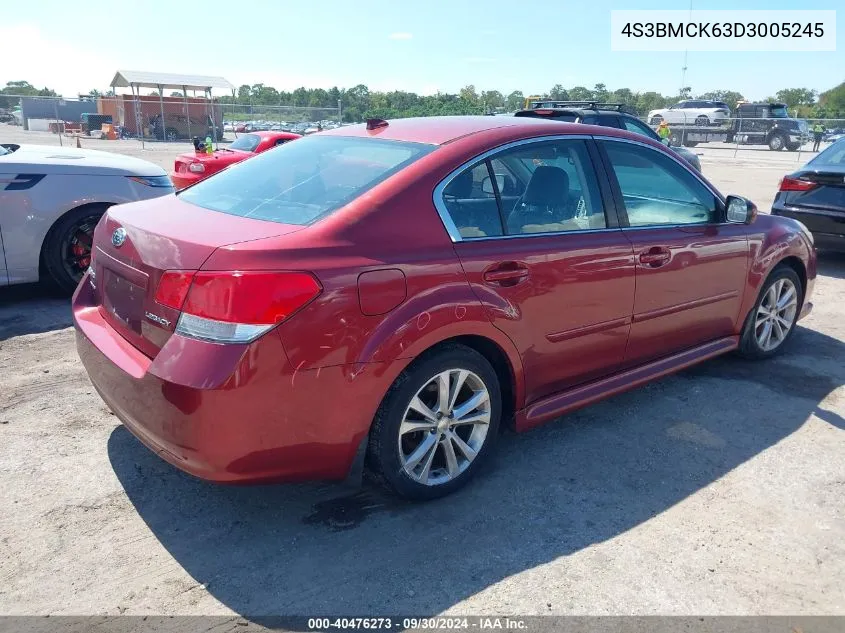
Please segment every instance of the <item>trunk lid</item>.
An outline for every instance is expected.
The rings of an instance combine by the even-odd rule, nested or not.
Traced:
[[[278,236],[300,230],[302,226],[250,219],[209,210],[181,201],[175,194],[161,198],[113,207],[104,215],[95,232],[92,265],[96,297],[101,314],[119,334],[148,357],[154,357],[174,331],[180,312],[156,303],[155,294],[162,273],[167,270],[198,270],[217,248],[243,242]]]
[[[827,166],[814,170],[808,170],[796,173],[790,176],[793,178],[815,183],[815,187],[806,191],[789,191],[785,201],[788,206],[802,208],[824,210],[845,217],[845,167],[831,166]]]

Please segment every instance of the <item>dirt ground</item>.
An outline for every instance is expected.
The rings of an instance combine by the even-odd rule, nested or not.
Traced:
[[[33,286],[0,290],[0,614],[246,614],[490,614],[828,614],[845,615],[845,256],[822,254],[812,316],[801,322],[786,354],[757,364],[727,356],[577,412],[527,434],[506,436],[491,467],[469,487],[448,499],[421,505],[401,503],[366,486],[358,491],[331,485],[224,487],[203,483],[174,470],[137,442],[108,411],[89,383],[76,355],[67,300],[51,298]],[[764,204],[795,155],[761,160],[702,149],[705,173],[723,190],[747,195]],[[122,140],[107,145],[169,165],[177,151],[172,146],[143,151]]]

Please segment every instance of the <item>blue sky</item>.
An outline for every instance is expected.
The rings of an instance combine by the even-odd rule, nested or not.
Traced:
[[[11,3],[21,11],[4,11],[0,31],[5,53],[0,68],[0,82],[22,79],[54,88],[67,96],[93,88],[105,89],[117,68],[137,70],[222,75],[235,84],[262,82],[287,91],[296,87],[350,87],[361,82],[376,90],[403,89],[422,93],[453,92],[470,83],[480,90],[522,90],[526,95],[544,92],[559,82],[566,87],[604,83],[611,89],[621,87],[675,94],[680,86],[684,53],[635,53],[610,51],[610,10],[615,9],[688,9],[688,0],[672,3],[644,0],[625,2],[617,0],[521,2],[517,0],[482,0],[306,1],[294,0],[231,2],[208,0],[197,2],[151,1],[108,5],[112,15],[101,20],[68,20],[68,1],[37,0],[38,11],[23,10],[25,3]],[[804,87],[825,90],[845,80],[845,29],[839,16],[836,52],[802,53],[689,53],[686,80],[696,94],[716,89],[738,90],[748,98],[764,98],[782,87]],[[782,0],[751,1],[693,0],[693,9],[836,9],[839,2],[824,1],[786,2]],[[206,15],[213,20],[213,27],[202,27]]]

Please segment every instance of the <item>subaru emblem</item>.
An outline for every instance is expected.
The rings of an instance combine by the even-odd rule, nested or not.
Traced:
[[[113,246],[118,247],[122,246],[126,239],[127,234],[124,228],[120,227],[115,230],[112,235],[111,240]]]

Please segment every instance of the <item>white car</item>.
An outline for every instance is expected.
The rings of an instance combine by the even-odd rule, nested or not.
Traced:
[[[720,125],[728,122],[731,115],[729,106],[723,102],[700,100],[684,100],[667,108],[653,110],[648,113],[647,121],[652,125],[657,125],[663,121],[672,124],[699,125],[699,126]]]
[[[93,231],[104,211],[112,205],[162,196],[174,192],[173,184],[163,169],[149,162],[137,158],[101,151],[38,145],[0,144],[0,286],[13,284],[51,280],[63,291],[71,293],[90,263]]]

